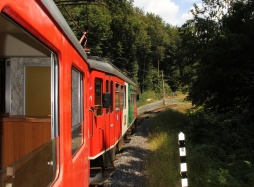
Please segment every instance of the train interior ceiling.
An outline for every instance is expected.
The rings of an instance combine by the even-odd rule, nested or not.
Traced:
[[[17,186],[21,182],[23,177],[21,173],[29,172],[31,177],[34,171],[28,169],[19,169],[23,166],[17,166],[18,161],[22,159],[23,164],[31,160],[31,156],[26,156],[31,153],[34,153],[44,145],[52,141],[51,116],[51,51],[18,25],[5,16],[0,14],[0,88],[0,104],[1,108],[0,117],[0,133],[1,137],[0,142],[0,179],[4,176],[6,177],[8,172],[4,172],[7,167],[11,168],[11,173],[9,169],[9,175],[15,175],[15,178]],[[52,160],[52,144],[48,147],[49,160]],[[50,175],[49,178],[52,178],[52,170]],[[47,158],[45,151],[43,156]],[[30,159],[23,159],[25,156]],[[43,98],[43,102],[39,101]]]

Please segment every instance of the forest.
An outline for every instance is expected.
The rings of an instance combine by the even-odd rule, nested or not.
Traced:
[[[177,91],[187,93],[187,100],[191,101],[193,106],[188,115],[190,122],[185,126],[190,152],[189,162],[198,169],[190,174],[193,186],[254,186],[254,130],[253,126],[254,116],[254,6],[253,0],[202,0],[202,8],[195,5],[192,11],[193,19],[187,21],[181,27],[173,26],[164,22],[159,16],[152,13],[146,13],[133,5],[133,0],[124,0],[82,1],[74,0],[70,1],[54,0],[79,40],[85,31],[87,38],[86,47],[90,49],[92,55],[107,58],[139,85],[140,95],[150,92],[154,93],[159,100],[163,95],[162,82],[165,81],[165,89],[168,96]]]

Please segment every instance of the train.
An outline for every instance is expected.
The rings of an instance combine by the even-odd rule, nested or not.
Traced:
[[[15,187],[76,186],[89,186],[93,181],[95,173],[113,165],[116,153],[122,148],[125,136],[136,125],[137,113],[138,85],[120,71],[106,59],[92,56],[87,54],[74,34],[54,2],[50,0],[0,0],[0,105],[1,109],[0,116],[0,132],[1,136],[0,143],[0,180],[0,186],[7,187]]]

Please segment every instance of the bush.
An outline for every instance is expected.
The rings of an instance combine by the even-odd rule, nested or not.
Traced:
[[[216,114],[201,109],[189,114],[190,118],[190,123],[186,128],[188,157],[189,169],[189,178],[191,186],[237,186],[241,187],[246,186],[254,186],[253,180],[254,172],[254,168],[252,164],[254,161],[254,153],[253,149],[254,139],[253,140],[254,135],[253,124],[248,116],[244,112],[238,113],[231,112],[224,114]]]

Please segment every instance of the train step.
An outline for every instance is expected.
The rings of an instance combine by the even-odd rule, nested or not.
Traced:
[[[102,168],[100,167],[93,167],[95,168],[90,168],[90,184],[96,183],[100,181],[102,181]]]
[[[104,169],[102,173],[101,171],[101,178],[96,179],[92,181],[91,180],[91,176],[90,179],[90,183],[89,187],[94,187],[103,186],[109,182],[109,180],[108,182],[110,176],[112,175],[115,170],[115,169],[114,165],[113,167],[109,167]],[[102,169],[100,168],[99,168],[100,170]],[[96,172],[96,169],[95,170]]]

